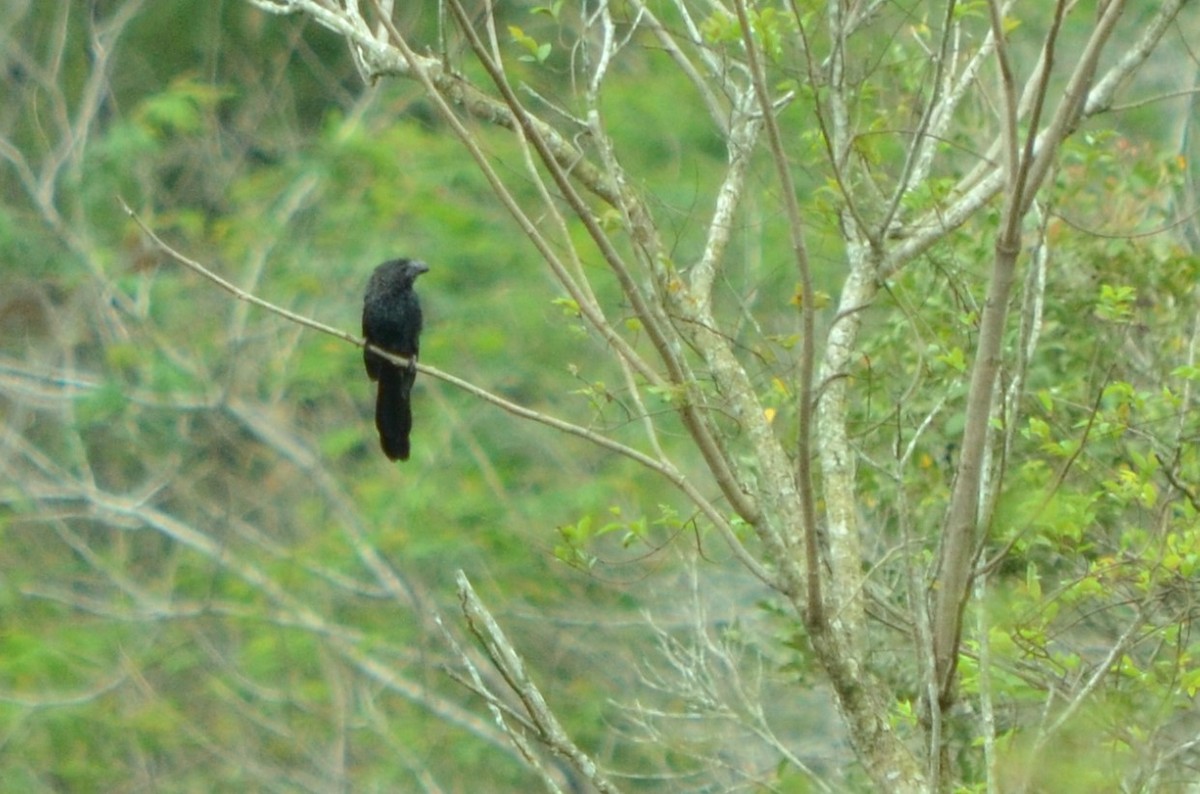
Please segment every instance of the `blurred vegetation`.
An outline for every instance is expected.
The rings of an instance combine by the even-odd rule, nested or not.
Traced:
[[[536,254],[411,82],[362,85],[344,42],[298,17],[269,18],[244,4],[161,1],[144,4],[112,41],[111,80],[92,87],[91,13],[102,29],[133,5],[8,2],[0,129],[30,167],[25,180],[11,161],[0,184],[0,415],[6,424],[0,497],[0,791],[415,790],[433,780],[450,790],[527,791],[532,779],[513,751],[489,739],[485,705],[443,672],[449,656],[432,619],[454,613],[453,572],[464,568],[496,609],[576,738],[639,789],[727,789],[754,780],[777,791],[815,791],[810,778],[764,750],[716,779],[709,768],[740,727],[660,725],[668,740],[652,743],[615,697],[686,711],[685,697],[648,686],[667,638],[689,636],[697,610],[719,645],[751,669],[778,730],[816,772],[851,790],[865,785],[852,766],[797,625],[744,573],[683,500],[627,460],[502,412],[430,378],[418,379],[413,461],[394,468],[379,453],[359,350],[238,302],[154,251],[120,210],[119,196],[171,243],[251,293],[356,334],[366,276],[379,260],[412,254],[432,265],[419,287],[427,314],[422,359],[521,404],[632,441],[640,431],[603,342],[584,330]],[[1017,759],[1053,679],[1077,676],[1133,609],[1152,633],[1121,659],[1115,681],[1075,720],[1079,757],[1046,766],[1044,790],[1099,790],[1114,772],[1066,786],[1101,734],[1113,768],[1126,766],[1154,733],[1190,729],[1200,650],[1190,634],[1200,550],[1196,504],[1182,486],[1200,480],[1191,392],[1200,375],[1192,351],[1200,260],[1171,225],[1188,161],[1132,113],[1118,131],[1088,131],[1069,144],[1044,219],[1055,247],[1039,355],[1029,377],[1010,475],[991,531],[1012,553],[999,564],[989,640],[1012,674],[990,684],[1005,703],[1001,732]],[[955,421],[923,433],[913,475],[898,483],[887,463],[941,399],[952,418],[973,347],[991,237],[980,224],[962,230],[890,281],[867,318],[870,342],[854,372],[864,503],[880,578],[902,593],[902,565],[886,552],[916,535],[927,562],[953,474]],[[609,80],[604,101],[619,155],[674,236],[677,262],[696,258],[727,155],[689,86],[647,37]],[[797,291],[768,162],[757,163],[719,301],[722,316],[759,363],[755,383],[782,433],[792,431]],[[552,14],[520,2],[501,8],[510,50],[532,92],[569,108],[570,59]],[[816,134],[791,143],[810,229],[824,323],[841,274],[839,233]],[[861,156],[887,172],[900,167],[895,136],[913,108],[864,94]],[[896,680],[898,725],[916,695],[903,633],[880,629],[879,672]],[[476,129],[513,185],[526,169],[508,131]],[[898,97],[919,92],[905,63],[921,53],[908,37],[872,68],[894,71]],[[363,542],[397,568],[410,609],[373,579]],[[416,3],[400,21],[435,35],[434,7]],[[387,663],[403,683],[376,676],[347,647]],[[966,117],[947,144],[970,154],[973,120]],[[684,444],[663,394],[663,442]],[[288,598],[321,618],[321,628],[296,623]],[[598,262],[585,262],[612,302],[619,294]],[[103,94],[86,126],[75,115],[92,89]],[[977,749],[966,739],[961,764],[979,775]],[[55,73],[41,59],[66,35]],[[777,77],[803,91],[801,75],[780,65]],[[977,692],[978,669],[965,660],[964,686]],[[40,195],[35,186],[59,162],[67,163]],[[705,28],[720,43],[721,19]]]
[[[632,536],[588,546],[589,566],[580,568],[558,531],[589,516],[676,514],[671,496],[620,459],[504,414],[426,378],[418,386],[414,461],[400,469],[384,464],[371,421],[373,397],[357,350],[240,304],[149,248],[120,211],[121,196],[171,242],[241,286],[279,304],[356,333],[366,275],[382,259],[405,254],[426,258],[424,359],[536,409],[620,430],[630,417],[599,415],[595,405],[619,374],[606,365],[602,347],[554,302],[560,296],[452,137],[438,126],[411,84],[390,82],[364,89],[342,43],[302,21],[269,19],[243,5],[167,2],[142,9],[122,33],[104,98],[78,161],[58,182],[58,227],[13,179],[4,180],[0,233],[2,351],[7,364],[63,367],[79,386],[63,410],[3,402],[5,422],[30,429],[55,477],[85,481],[110,494],[133,492],[242,557],[337,625],[346,625],[440,698],[464,701],[465,690],[435,671],[444,651],[421,625],[435,610],[454,609],[450,574],[462,567],[504,602],[515,635],[552,694],[574,704],[570,721],[584,743],[603,744],[611,709],[601,693],[636,676],[637,653],[651,638],[628,627],[644,606],[673,611],[671,591],[645,591],[646,576],[677,565],[696,541],[690,518],[642,524]],[[355,790],[408,788],[422,769],[465,790],[485,778],[490,790],[525,790],[526,772],[383,687],[350,687],[346,669],[307,632],[276,621],[261,591],[184,542],[147,532],[112,533],[67,503],[48,513],[45,496],[13,481],[3,488],[3,630],[0,634],[3,790],[110,790],[323,789],[345,774]],[[54,46],[61,12],[70,16],[57,98],[22,77],[17,56],[7,62],[6,136],[35,166],[49,162],[57,143],[40,118],[81,105],[90,58],[85,12],[46,5],[26,10],[9,34],[29,57]],[[381,592],[360,589],[364,570],[330,501],[352,506],[366,539],[410,578],[426,614],[404,616]],[[522,169],[506,133],[483,129],[494,152],[514,173]],[[317,488],[288,445],[295,444],[331,478]],[[648,150],[636,158],[652,175],[679,170]],[[691,202],[701,190],[688,175],[674,200]],[[646,110],[653,106],[631,80],[628,93]],[[694,160],[689,141],[679,141],[678,160]],[[266,413],[238,415],[231,401]]]

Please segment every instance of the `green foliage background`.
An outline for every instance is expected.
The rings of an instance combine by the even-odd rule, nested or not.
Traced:
[[[760,684],[777,724],[817,771],[854,788],[830,709],[806,665],[804,640],[665,485],[605,451],[516,419],[427,377],[418,382],[413,461],[389,467],[378,452],[359,350],[239,303],[151,250],[119,208],[118,195],[173,245],[265,299],[355,333],[366,276],[377,262],[402,254],[426,259],[424,360],[520,403],[632,441],[640,431],[602,342],[585,331],[534,252],[413,84],[394,80],[363,88],[343,43],[297,18],[270,19],[239,3],[151,3],[120,38],[107,96],[48,207],[15,178],[0,182],[0,348],[6,373],[56,372],[74,384],[69,403],[0,400],[11,435],[3,454],[36,462],[45,487],[0,483],[0,787],[7,791],[152,789],[409,790],[425,771],[455,790],[528,790],[530,777],[516,757],[423,702],[419,690],[486,721],[484,706],[440,670],[447,654],[429,620],[454,611],[453,571],[464,568],[497,609],[578,740],[647,791],[664,769],[688,785],[736,728],[714,724],[656,745],[643,742],[612,697],[644,683],[659,636],[641,619],[644,609],[682,636],[695,602],[710,610],[712,631],[764,671]],[[1122,131],[1087,131],[1071,144],[1050,198],[1056,265],[1014,465],[993,526],[997,549],[1011,543],[992,602],[990,644],[1013,674],[992,683],[1006,704],[1003,732],[1015,755],[1052,677],[1073,675],[1138,603],[1155,639],[1120,661],[1116,677],[1070,735],[1079,742],[1098,727],[1118,768],[1157,730],[1180,730],[1200,682],[1189,622],[1199,548],[1195,506],[1177,484],[1200,481],[1195,414],[1179,409],[1200,373],[1190,353],[1200,262],[1180,235],[1128,236],[1169,223],[1187,164],[1133,114]],[[902,568],[884,550],[912,539],[927,557],[953,474],[955,413],[975,335],[992,230],[974,224],[894,278],[868,317],[872,340],[853,378],[861,417],[862,479],[883,581],[899,583]],[[696,257],[726,154],[689,87],[645,41],[610,80],[604,100],[620,156],[677,240],[671,255],[681,265]],[[762,162],[722,293],[723,317],[760,364],[755,383],[789,432],[797,289],[769,168]],[[196,529],[408,677],[408,696],[331,650],[311,626],[288,625],[263,589],[171,531],[116,521],[132,503]],[[553,15],[518,2],[502,9],[522,78],[542,95],[569,107],[568,59]],[[15,55],[6,59],[4,134],[37,170],[55,158],[54,100]],[[58,84],[69,107],[88,91],[87,29],[78,6],[46,4],[15,15],[5,38],[32,53],[52,45],[59,12],[71,17]],[[840,247],[816,133],[792,142],[824,301],[838,288]],[[912,109],[865,94],[860,155],[886,173],[899,167],[893,131]],[[356,531],[402,572],[414,603],[408,612],[373,583],[353,545]],[[950,420],[923,435],[913,472],[897,483],[883,463],[943,398]],[[902,637],[880,630],[880,670],[895,677],[898,724],[914,694]],[[489,152],[518,186],[524,166],[508,132],[479,127]],[[809,791],[807,780],[785,764],[739,773],[789,791]],[[878,68],[910,97],[907,39]],[[112,495],[107,515],[90,513],[63,482]],[[788,58],[780,38],[777,77],[806,92]],[[668,445],[684,444],[663,394],[662,426]],[[435,30],[433,11],[406,10],[409,29]],[[619,294],[598,261],[586,263],[613,304]],[[965,118],[949,146],[968,148],[976,119]],[[665,708],[686,708],[683,698],[660,692]],[[759,20],[766,41],[784,21]],[[1112,228],[1129,234],[1107,237],[1079,231]],[[964,769],[978,760],[964,740]],[[966,688],[980,684],[967,660]]]
[[[566,703],[581,742],[603,745],[610,709],[600,694],[631,678],[648,633],[624,628],[647,605],[669,606],[675,595],[647,593],[649,574],[679,565],[672,543],[694,544],[682,519],[650,524],[674,499],[624,461],[502,413],[426,378],[418,388],[414,461],[400,468],[382,462],[371,421],[372,396],[357,350],[246,307],[149,249],[119,208],[121,196],[165,238],[243,287],[290,309],[356,333],[365,279],[376,262],[401,254],[421,256],[433,267],[421,285],[428,319],[422,358],[531,407],[620,431],[627,418],[600,417],[592,404],[606,401],[603,347],[555,302],[559,294],[479,176],[409,83],[363,88],[340,41],[297,20],[273,20],[234,3],[205,6],[170,1],[142,10],[121,39],[112,84],[79,167],[60,182],[61,226],[54,227],[14,180],[5,180],[0,215],[5,359],[69,364],[82,384],[68,411],[29,414],[6,402],[6,419],[31,422],[57,473],[117,495],[133,491],[246,558],[329,620],[389,649],[383,655],[440,697],[483,709],[434,667],[446,651],[394,603],[327,578],[361,581],[363,570],[325,493],[262,434],[282,433],[322,470],[381,553],[415,581],[425,610],[453,609],[452,572],[462,567],[498,599],[534,669]],[[14,483],[4,487],[0,667],[3,789],[323,788],[335,782],[333,735],[348,732],[342,772],[355,790],[408,788],[421,767],[467,791],[481,778],[494,790],[527,786],[525,770],[380,685],[345,724],[345,699],[361,696],[312,634],[275,622],[264,594],[194,550],[149,531],[116,534],[73,513],[49,514]],[[34,160],[53,147],[35,116],[53,110],[45,95],[13,74],[8,86],[24,103],[24,118],[6,110],[9,138]],[[694,165],[707,155],[677,139],[672,163],[657,149],[637,152],[648,173],[672,185],[672,200],[695,202]],[[85,90],[85,25],[73,8],[61,85],[68,102]],[[51,47],[57,11],[48,5],[28,12],[8,35]],[[570,535],[580,522],[622,527],[636,522],[624,541],[593,543],[592,532]],[[515,173],[522,167],[506,134],[484,129],[493,152]],[[227,407],[234,400],[269,412],[267,430]],[[642,113],[679,119],[629,82]]]

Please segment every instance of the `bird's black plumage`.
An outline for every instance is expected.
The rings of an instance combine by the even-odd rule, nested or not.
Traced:
[[[367,342],[389,352],[410,359],[407,367],[396,365],[374,352],[364,349],[364,362],[368,376],[378,384],[375,418],[383,451],[390,460],[408,460],[410,452],[409,436],[412,426],[410,395],[415,378],[420,335],[422,328],[422,313],[417,295],[413,289],[414,280],[429,269],[423,262],[407,259],[395,259],[379,265],[370,277],[364,297],[363,334]]]

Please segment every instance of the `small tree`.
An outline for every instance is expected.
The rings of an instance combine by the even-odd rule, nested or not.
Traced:
[[[642,407],[651,393],[666,391],[721,499],[704,496],[661,445],[647,410],[648,466],[683,490],[752,574],[784,597],[804,626],[815,659],[831,683],[857,757],[878,787],[919,790],[960,775],[948,754],[966,732],[995,743],[995,727],[972,717],[964,730],[945,721],[963,695],[959,664],[965,652],[990,665],[985,639],[998,628],[981,611],[975,641],[963,647],[963,615],[973,587],[986,596],[988,572],[1006,565],[1062,490],[1080,451],[1092,449],[1091,431],[1119,390],[1138,400],[1123,371],[1092,385],[1090,401],[1045,384],[1039,407],[1029,403],[1050,302],[1073,278],[1052,272],[1056,204],[1071,184],[1065,148],[1072,134],[1114,114],[1116,97],[1175,21],[1179,3],[1165,3],[1123,30],[1124,3],[1110,1],[1086,22],[1067,2],[1018,19],[1010,6],[945,4],[939,16],[915,18],[883,6],[649,5],[542,8],[505,30],[489,10],[479,20],[450,0],[442,34],[473,64],[434,54],[393,25],[389,9],[259,0],[264,11],[304,13],[347,38],[366,79],[395,75],[418,81],[558,279],[570,306],[609,347],[627,373],[625,398]],[[637,143],[611,133],[604,91],[635,42],[659,47],[690,82],[689,102],[705,108],[728,156],[698,253],[680,262],[622,153]],[[721,310],[715,288],[731,269],[730,230],[748,218],[785,227],[797,286],[789,302],[779,295]],[[884,368],[881,379],[912,377],[906,394],[874,383],[870,352],[894,356],[904,340],[874,341],[875,315],[904,311],[915,288],[939,304],[938,260],[963,273],[956,330],[913,310],[903,326],[918,343],[906,362]],[[876,599],[900,611],[915,676],[922,753],[896,728],[896,689],[868,661],[877,637],[866,617]],[[1162,581],[1139,590],[1106,655],[1051,708],[1050,728],[1062,725],[1145,637],[1147,609],[1162,597]],[[515,197],[459,111],[513,130],[543,199],[536,209]],[[776,384],[789,398],[784,422],[755,385],[752,343],[768,343],[788,302],[798,307],[795,347],[775,367]],[[824,269],[838,296],[835,311],[824,313],[805,218],[822,213],[836,214],[842,266]],[[1045,501],[1015,520],[1001,511],[1015,472],[1026,474],[1039,432],[1061,460],[1054,477],[1029,475]],[[551,96],[521,91],[518,62],[546,65],[558,48],[573,79]],[[619,325],[579,260],[601,257],[637,323],[634,333]],[[1100,270],[1099,318],[1130,323],[1137,289]],[[884,515],[901,530],[889,555],[872,561],[862,511],[866,503],[892,503]],[[746,208],[747,176],[765,155],[778,180],[767,202]],[[1169,496],[1144,492],[1159,465],[1144,450],[1126,483],[1148,507]],[[936,465],[949,491],[942,511],[936,489],[911,505],[921,466]],[[1083,411],[1059,439],[1038,412],[1066,411],[1071,404]],[[1076,559],[1061,587],[1097,584],[1094,562]],[[939,464],[923,464],[921,449],[933,441],[948,448]],[[897,587],[877,589],[878,569],[898,571]],[[869,492],[857,473],[863,460],[878,470]],[[880,28],[894,31],[886,56],[875,51]],[[1036,590],[1038,562],[1031,559],[1027,586]],[[1078,515],[1068,524],[1081,534],[1091,521]],[[1171,611],[1156,630],[1182,626]],[[738,535],[739,522],[753,529],[754,542]],[[542,725],[539,735],[558,747],[553,730]],[[1049,653],[1044,633],[1032,646]],[[811,170],[797,186],[799,164]],[[989,780],[1001,773],[991,757]],[[587,233],[579,244],[572,223]]]

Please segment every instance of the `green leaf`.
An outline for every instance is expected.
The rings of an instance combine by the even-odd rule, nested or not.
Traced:
[[[1118,323],[1128,323],[1132,319],[1134,306],[1137,296],[1137,290],[1130,286],[1114,286],[1107,284],[1101,284],[1100,294],[1097,300],[1095,312],[1097,317],[1106,321]]]
[[[542,63],[548,58],[552,46],[548,43],[540,43],[517,25],[509,25],[509,32],[513,42],[526,51],[526,54],[519,57],[520,61]]]
[[[565,0],[556,0],[548,6],[539,6],[533,7],[529,12],[533,14],[543,14],[552,17],[555,21],[559,21],[562,8]]]
[[[964,351],[959,347],[953,347],[947,351],[935,356],[935,360],[960,373],[965,373],[967,365]]]
[[[728,12],[721,10],[713,13],[702,22],[700,28],[702,37],[711,44],[729,44],[741,42],[741,34],[737,18]]]

